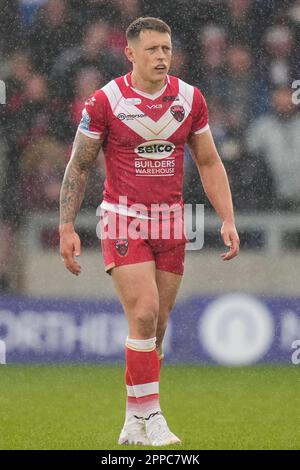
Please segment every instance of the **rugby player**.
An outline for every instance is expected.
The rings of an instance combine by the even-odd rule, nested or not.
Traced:
[[[102,250],[106,271],[111,275],[128,322],[128,336],[125,344],[127,401],[125,422],[119,438],[119,444],[138,444],[158,446],[180,443],[180,439],[170,430],[160,408],[159,389],[160,361],[163,355],[162,344],[167,324],[182,278],[186,240],[184,230],[174,235],[177,224],[183,217],[182,191],[184,147],[186,143],[197,166],[205,192],[222,221],[221,235],[228,250],[220,256],[229,261],[239,253],[239,239],[235,225],[232,199],[226,172],[216,149],[209,126],[206,102],[200,90],[176,77],[168,75],[172,54],[171,31],[169,26],[159,18],[146,17],[137,19],[130,24],[126,32],[127,42],[125,53],[132,66],[131,72],[110,82],[93,94],[86,102],[74,142],[71,158],[67,166],[61,190],[60,211],[60,253],[67,269],[78,277],[82,269],[75,257],[80,256],[80,240],[74,228],[76,215],[83,199],[89,172],[102,146],[106,163],[106,178],[102,206]],[[107,227],[114,223],[123,230],[123,236],[107,236]],[[171,237],[162,237],[162,220],[169,217]],[[157,215],[158,229],[152,238],[146,227]],[[129,229],[136,226],[136,218],[140,223],[140,237],[136,237]],[[156,208],[160,206],[171,207],[172,211]]]

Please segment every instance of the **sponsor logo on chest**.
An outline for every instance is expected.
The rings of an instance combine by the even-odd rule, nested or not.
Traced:
[[[168,157],[172,154],[175,149],[175,145],[168,141],[152,140],[154,141],[149,141],[141,144],[133,150],[138,156],[149,159],[156,159],[160,160]]]
[[[137,155],[134,161],[135,170],[136,176],[173,176],[175,173],[175,157],[172,155],[176,147],[172,142],[161,140],[153,140],[142,143],[133,150]]]
[[[117,116],[118,119],[122,121],[125,120],[133,120],[137,118],[142,118],[146,117],[146,115],[142,113],[132,114],[119,113]]]

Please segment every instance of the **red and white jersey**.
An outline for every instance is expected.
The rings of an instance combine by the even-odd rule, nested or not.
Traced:
[[[96,92],[86,101],[78,131],[92,138],[102,140],[106,164],[106,179],[102,208],[117,211],[120,196],[127,196],[127,206],[142,204],[150,209],[151,204],[182,204],[184,145],[191,133],[203,133],[209,128],[206,102],[199,89],[173,76],[167,76],[165,85],[160,91],[152,95],[135,89],[131,82],[131,73],[111,81]]]

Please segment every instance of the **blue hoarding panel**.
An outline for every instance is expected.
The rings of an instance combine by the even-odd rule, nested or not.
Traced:
[[[167,362],[197,362],[230,365],[243,365],[267,362],[297,363],[300,357],[299,341],[300,337],[300,299],[289,298],[260,297],[239,293],[233,293],[224,295],[209,297],[195,297],[182,301],[178,301],[171,315],[170,322],[164,344]],[[0,339],[5,343],[7,363],[20,362],[122,362],[124,357],[124,345],[127,334],[127,324],[119,302],[112,300],[100,300],[36,299],[21,297],[5,297],[0,300]]]

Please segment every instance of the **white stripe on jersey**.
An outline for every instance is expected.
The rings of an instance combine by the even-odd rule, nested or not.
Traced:
[[[103,200],[100,206],[102,210],[111,212],[115,213],[129,217],[133,217],[138,218],[145,220],[151,219],[151,217],[149,217],[131,208],[121,204],[116,204],[110,203],[104,200]],[[135,175],[138,176],[140,175]]]
[[[165,84],[165,85],[161,90],[156,93],[151,95],[151,94],[144,92],[141,91],[133,87],[132,88],[136,93],[142,96],[154,101],[156,99],[160,97],[164,93],[166,89],[168,84]]]
[[[179,79],[179,95],[180,101],[176,104],[183,106],[185,112],[183,120],[180,122],[175,119],[170,112],[170,108],[166,111],[158,121],[154,121],[147,115],[139,118],[138,116],[129,120],[124,119],[122,122],[128,127],[145,140],[161,139],[166,140],[174,133],[178,130],[190,113],[192,106],[194,91],[194,87],[186,83]],[[135,106],[126,104],[126,99],[122,94],[114,79],[101,89],[106,95],[110,104],[113,113],[117,118],[119,114],[132,115],[139,115],[144,114]]]
[[[194,132],[194,134],[201,134],[208,130],[209,128],[209,124],[206,124],[204,127]]]
[[[115,110],[123,96],[119,88],[114,80],[112,80],[106,85],[102,88],[102,90],[105,94],[107,97],[113,112],[115,115]]]
[[[92,131],[85,130],[81,128],[80,129],[80,125],[78,128],[78,131],[87,136],[93,139],[99,140],[101,135],[101,133]]]
[[[180,79],[178,79],[179,85],[179,94],[187,103],[191,110],[192,106],[194,91],[194,87],[188,84],[182,80]]]

